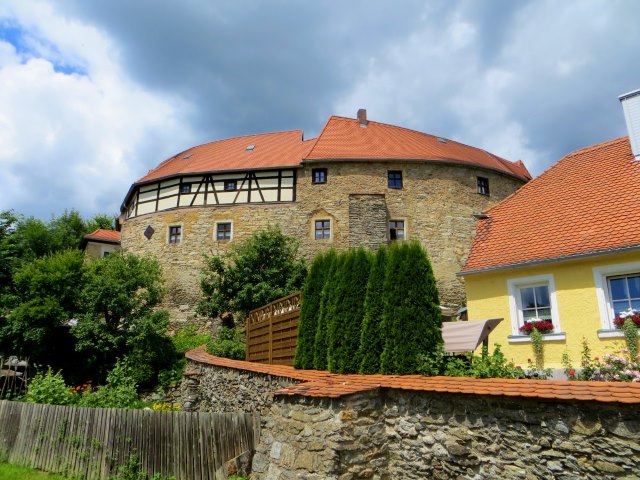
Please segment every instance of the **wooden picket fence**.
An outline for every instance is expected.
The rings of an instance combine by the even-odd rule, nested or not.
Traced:
[[[254,362],[285,365],[293,365],[293,361],[297,342],[298,324],[300,313],[301,292],[296,292],[288,296],[281,298],[249,313],[246,323],[247,348],[245,360]]]
[[[6,456],[9,462],[84,479],[107,479],[116,473],[119,466],[127,463],[134,455],[138,456],[140,468],[151,476],[158,473],[164,476],[174,475],[179,480],[213,480],[226,462],[254,448],[259,436],[259,417],[249,414],[225,414],[89,408],[33,404],[0,400],[0,454]]]

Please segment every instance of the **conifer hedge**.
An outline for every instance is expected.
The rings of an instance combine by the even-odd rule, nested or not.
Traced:
[[[393,245],[390,249],[385,277],[383,298],[384,300],[382,330],[386,338],[385,345],[381,358],[381,372],[387,374],[411,374],[417,371],[418,355],[434,351],[442,342],[441,329],[442,321],[437,289],[434,275],[426,253],[422,246],[416,242],[401,242]]]
[[[327,352],[328,370],[334,373],[357,373],[360,365],[360,358],[358,354],[360,345],[362,323],[364,316],[364,304],[370,268],[370,253],[362,248],[345,252],[340,266],[336,271],[335,301],[332,315],[328,318],[327,329],[328,347]]]
[[[426,252],[418,242],[396,242],[390,248],[381,247],[375,256],[363,249],[339,253],[330,251],[317,257],[314,261],[304,287],[299,325],[298,342],[294,364],[298,368],[312,368],[340,373],[364,373],[408,374],[417,372],[419,355],[435,351],[442,343],[441,330],[442,322],[435,280]]]
[[[383,300],[384,284],[387,256],[387,247],[380,247],[376,253],[368,279],[364,308],[365,312],[361,333],[360,348],[358,356],[361,360],[359,373],[366,374],[374,374],[380,372],[380,357],[384,348],[385,338],[381,331],[381,327],[383,308],[384,304]]]
[[[330,250],[315,257],[303,287],[302,301],[298,329],[298,335],[296,351],[294,362],[294,367],[301,369],[314,369],[314,347],[321,303],[322,293],[331,264],[337,256],[335,250]]]
[[[325,284],[322,290],[320,306],[317,323],[314,347],[314,368],[320,370],[326,370],[328,365],[327,360],[327,350],[328,346],[327,329],[329,319],[333,316],[337,300],[337,288],[338,278],[337,274],[341,264],[344,260],[344,254],[336,255],[328,266]]]

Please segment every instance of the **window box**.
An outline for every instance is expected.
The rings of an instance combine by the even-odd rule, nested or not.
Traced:
[[[542,338],[544,342],[555,341],[566,341],[566,332],[556,332],[554,333],[543,334]],[[508,343],[530,343],[531,339],[530,335],[508,335]]]

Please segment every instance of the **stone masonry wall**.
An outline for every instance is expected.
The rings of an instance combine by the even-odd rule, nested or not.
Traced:
[[[253,460],[252,479],[404,479],[612,479],[616,478],[635,479],[640,471],[640,417],[636,406],[590,402],[545,401],[536,399],[403,391],[394,390],[354,395],[336,400],[290,397],[278,398],[269,410]]]
[[[377,211],[385,202],[388,219],[405,219],[406,238],[419,240],[427,249],[434,269],[442,304],[454,308],[464,303],[464,284],[455,274],[463,267],[475,232],[475,221],[471,214],[488,208],[512,193],[522,184],[521,180],[471,166],[425,162],[338,161],[334,162],[315,162],[297,171],[295,202],[281,203],[180,208],[144,215],[126,220],[123,225],[121,243],[124,250],[139,254],[149,254],[158,258],[163,268],[168,294],[164,306],[169,308],[173,322],[197,322],[194,307],[199,297],[199,273],[203,263],[203,254],[222,253],[233,244],[270,225],[278,225],[285,234],[297,237],[300,241],[300,253],[310,259],[318,252],[332,247],[346,249],[353,245],[349,234],[379,229],[383,217],[377,213],[371,220],[376,224],[366,222],[367,218],[359,218],[360,225],[351,226],[353,208],[359,209],[358,200],[377,197],[378,201],[367,205]],[[313,219],[332,219],[332,239],[314,240]],[[230,241],[215,241],[213,233],[215,221],[232,221],[234,238]],[[403,171],[403,189],[390,189],[386,186],[388,169]],[[327,184],[311,184],[311,167],[327,168]],[[169,225],[182,225],[182,243],[167,244]],[[476,190],[477,175],[489,178],[491,197],[479,195]],[[156,231],[149,241],[143,234],[149,225]]]
[[[291,379],[269,375],[259,374],[248,371],[190,362],[187,369],[191,373],[182,383],[177,390],[171,393],[169,400],[184,406],[188,403],[190,410],[195,411],[219,413],[231,412],[260,413],[266,413],[273,402],[272,392],[299,382]]]

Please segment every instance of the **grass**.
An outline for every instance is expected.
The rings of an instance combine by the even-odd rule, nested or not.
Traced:
[[[40,480],[44,479],[49,480],[68,480],[68,477],[64,477],[59,475],[19,466],[5,463],[0,463],[0,480]]]

